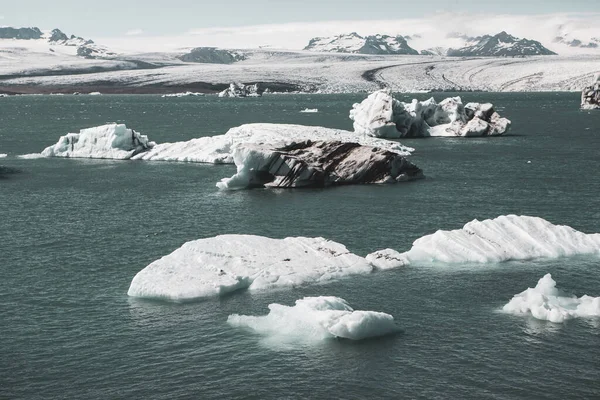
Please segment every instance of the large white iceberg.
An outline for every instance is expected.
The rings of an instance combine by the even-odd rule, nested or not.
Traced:
[[[164,299],[175,301],[183,301],[225,294],[243,288],[251,290],[297,286],[310,283],[318,283],[354,274],[364,274],[372,272],[373,266],[363,258],[351,253],[341,244],[321,238],[294,237],[282,239],[275,239],[250,235],[221,235],[215,237],[188,242],[170,254],[155,261],[142,270],[133,278],[127,295],[134,297]]]
[[[45,149],[41,155],[48,157],[71,157],[168,161],[211,163],[234,163],[233,154],[238,145],[252,143],[286,146],[285,145],[306,140],[317,141],[329,141],[356,142],[360,144],[376,147],[403,155],[410,155],[414,149],[392,141],[370,137],[343,130],[312,126],[281,124],[258,124],[243,125],[229,129],[225,134],[198,138],[179,142],[157,144],[148,140],[146,136],[127,128],[123,125],[111,124],[82,130],[79,134],[69,134],[61,137],[58,143]],[[26,157],[32,158],[33,154]]]
[[[369,146],[362,146],[356,143],[346,143],[335,141],[306,141],[282,147],[274,147],[270,145],[244,144],[237,147],[234,151],[234,161],[237,167],[237,173],[230,178],[223,179],[216,185],[221,189],[238,189],[258,187],[292,188],[305,187],[325,187],[337,185],[377,183],[392,183],[423,178],[422,171],[404,157],[396,153]]]
[[[397,331],[393,316],[382,312],[366,311],[354,311],[344,299],[337,297],[319,296],[321,297],[306,297],[295,302],[295,306],[288,306],[275,303],[269,305],[269,314],[265,316],[246,316],[234,314],[229,316],[227,322],[233,326],[250,328],[261,334],[273,337],[282,337],[288,339],[302,341],[315,341],[333,338],[342,338],[354,340],[358,340],[386,335]]]
[[[383,89],[373,93],[360,103],[356,103],[350,111],[350,118],[353,122],[355,133],[378,137],[389,138],[442,136],[490,136],[501,135],[507,131],[511,124],[509,120],[501,117],[495,112],[492,104],[469,103],[464,106],[460,97],[447,98],[438,104],[433,97],[425,101],[419,101],[415,99],[410,103],[405,103],[393,98],[390,89]]]
[[[57,143],[48,147],[42,151],[41,155],[47,157],[101,158],[116,159],[129,159],[140,153],[145,152],[154,147],[155,143],[148,140],[148,137],[128,128],[122,124],[107,124],[107,125],[91,128],[83,129],[78,133],[70,133],[60,137]]]
[[[262,94],[259,88],[258,84],[250,85],[246,85],[242,83],[231,83],[229,87],[218,94],[218,97],[260,97]]]
[[[600,233],[588,234],[580,232],[568,226],[555,225],[541,218],[526,216],[508,215],[482,221],[474,220],[468,223],[461,229],[449,231],[439,230],[433,234],[422,237],[416,240],[410,250],[403,254],[407,262],[428,261],[438,261],[448,263],[470,262],[479,263],[500,262],[512,260],[522,260],[546,257],[554,258],[579,254],[587,254],[600,253]]]
[[[556,282],[552,279],[551,274],[547,274],[539,280],[535,288],[529,288],[521,293],[515,295],[511,301],[503,307],[503,311],[509,313],[519,315],[530,315],[537,319],[546,320],[557,323],[561,323],[568,319],[580,317],[600,317],[600,297],[592,297],[585,295],[579,298],[575,296],[562,294],[556,287]]]
[[[581,108],[585,110],[600,109],[600,73],[596,73],[594,77],[590,86],[585,87],[582,92],[581,103]]]

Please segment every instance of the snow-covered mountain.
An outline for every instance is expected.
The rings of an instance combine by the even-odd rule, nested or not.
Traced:
[[[244,60],[245,56],[243,53],[236,51],[211,47],[198,47],[190,50],[189,52],[177,57],[179,60],[186,62],[202,63],[225,64],[230,64],[235,62]]]
[[[19,28],[7,27],[0,27],[0,47],[8,47],[29,48],[33,51],[38,51],[45,48],[50,52],[55,52],[62,49],[59,53],[64,53],[76,55],[87,58],[105,57],[115,55],[105,47],[96,44],[91,40],[73,35],[69,36],[59,29],[54,29],[50,31],[43,31],[36,27]],[[71,48],[72,50],[64,49]]]
[[[309,51],[366,54],[379,54],[383,55],[387,54],[402,55],[418,55],[417,51],[409,46],[405,38],[402,36],[375,35],[363,37],[355,32],[348,34],[344,34],[332,37],[319,37],[311,39],[309,43],[304,49]]]
[[[503,31],[493,36],[487,35],[481,37],[471,38],[465,38],[466,41],[474,43],[458,49],[449,49],[447,56],[492,56],[496,57],[505,56],[521,56],[544,55],[556,55],[556,53],[543,46],[540,42],[523,38],[518,38]]]

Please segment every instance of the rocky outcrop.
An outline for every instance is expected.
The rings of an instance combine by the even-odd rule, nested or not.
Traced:
[[[50,38],[49,36],[49,41],[52,42],[57,42],[66,41],[69,39],[67,35],[62,32],[62,31],[58,29],[54,29],[55,30],[52,30]]]
[[[26,28],[0,27],[0,39],[18,39],[27,40],[38,39],[42,38],[43,34],[40,29],[36,27]]]
[[[287,146],[276,148],[272,146],[260,144],[243,144],[234,150],[234,161],[237,166],[237,173],[230,178],[223,179],[216,185],[221,189],[240,189],[258,187],[283,188],[316,187],[326,187],[336,185],[379,183],[391,183],[423,178],[422,170],[399,154],[374,147],[361,145],[357,143],[345,143],[337,141],[307,141],[291,144]]]
[[[487,35],[480,37],[470,39],[477,42],[472,45],[458,49],[452,49],[448,50],[448,56],[465,56],[469,57],[478,56],[489,56],[500,57],[542,55],[557,55],[545,47],[538,41],[518,38],[511,35],[504,31],[494,36]]]
[[[500,116],[494,109],[492,103],[470,103],[463,105],[461,98],[457,97],[448,98],[437,104],[434,98],[424,101],[419,101],[415,99],[410,103],[405,103],[393,98],[389,89],[383,89],[368,96],[363,102],[354,104],[349,116],[354,122],[354,129],[356,133],[377,137],[389,138],[442,136],[492,136],[501,135],[509,129],[511,122],[507,119]]]
[[[262,95],[263,91],[260,89],[258,84],[250,85],[246,85],[242,83],[231,83],[229,87],[218,94],[219,97],[259,97]]]
[[[184,62],[202,63],[225,64],[231,64],[235,62],[244,60],[245,58],[244,54],[232,51],[219,49],[212,47],[200,47],[192,49],[190,52],[177,57]]]
[[[585,110],[600,109],[600,73],[597,73],[594,77],[591,85],[584,88],[582,92],[581,104],[581,108]]]
[[[386,55],[418,55],[417,51],[409,46],[404,36],[373,35],[364,37],[354,32],[353,33],[330,37],[319,37],[311,39],[309,43],[304,49],[310,51],[329,52]]]

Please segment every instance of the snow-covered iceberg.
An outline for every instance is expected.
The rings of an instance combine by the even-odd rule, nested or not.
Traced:
[[[93,128],[84,129],[78,134],[69,134],[60,138],[58,143],[44,150],[40,156],[53,157],[67,157],[131,159],[137,160],[195,162],[204,163],[234,163],[233,152],[239,145],[251,143],[281,146],[306,140],[319,141],[357,142],[361,144],[380,148],[406,156],[411,154],[414,149],[389,140],[357,135],[353,132],[314,126],[279,124],[247,124],[229,129],[225,134],[199,138],[178,142],[157,144],[148,140],[146,136],[125,127],[125,125],[110,124]],[[86,140],[80,139],[80,135],[85,132]],[[28,155],[24,158],[33,158],[39,155]]]
[[[511,301],[503,307],[503,311],[509,313],[519,315],[530,315],[537,319],[550,321],[557,323],[561,323],[568,319],[579,318],[600,317],[600,297],[592,297],[585,295],[579,298],[575,296],[563,294],[560,290],[556,288],[556,282],[552,279],[551,274],[547,274],[539,280],[535,288],[529,288],[521,293],[515,295]]]
[[[230,178],[223,179],[216,185],[221,189],[238,189],[258,187],[294,188],[303,187],[326,187],[336,185],[375,183],[392,183],[422,178],[422,171],[404,157],[396,153],[373,147],[354,143],[334,141],[320,141],[314,142],[310,140],[281,147],[275,147],[268,145],[247,144],[238,146],[234,151],[234,161],[237,167],[237,173]]]
[[[509,129],[511,123],[508,119],[500,117],[491,104],[470,103],[463,105],[461,98],[457,97],[448,98],[437,104],[434,98],[424,101],[419,101],[415,99],[410,103],[405,103],[393,98],[389,89],[382,89],[371,94],[360,103],[354,104],[349,115],[353,122],[355,133],[384,138],[444,136],[490,136],[501,135]]]
[[[358,340],[386,335],[399,331],[392,316],[386,313],[371,311],[354,311],[344,299],[337,297],[321,296],[319,297],[306,297],[295,302],[295,306],[288,306],[275,303],[269,305],[269,314],[264,316],[246,316],[234,314],[228,317],[227,322],[231,325],[237,327],[247,327],[261,334],[273,337],[281,337],[288,340],[309,341],[316,341],[333,338],[343,338],[353,340]]]
[[[582,92],[581,103],[581,108],[585,110],[600,109],[600,73],[597,73],[594,77],[592,82],[590,86],[585,87]]]
[[[8,156],[7,155],[6,153],[0,153],[0,158],[4,158]]]
[[[370,273],[374,267],[363,258],[348,251],[344,245],[321,238],[294,237],[282,239],[275,239],[250,235],[221,235],[215,237],[188,242],[170,254],[155,261],[142,270],[133,278],[127,295],[134,297],[162,299],[174,301],[183,301],[219,295],[245,288],[252,290],[297,286],[305,284],[323,282],[349,275]]]
[[[229,87],[218,94],[218,97],[260,97],[262,94],[258,84],[250,85],[246,85],[242,83],[231,83]]]
[[[408,262],[438,261],[448,263],[472,262],[477,263],[502,262],[512,260],[523,260],[546,257],[551,258],[581,254],[587,254],[600,253],[600,233],[588,234],[580,232],[568,226],[555,225],[541,218],[526,216],[507,215],[481,221],[475,220],[468,223],[461,229],[449,231],[439,230],[433,234],[422,237],[416,240],[410,250],[403,255]]]
[[[129,159],[138,154],[145,152],[154,147],[155,143],[148,140],[148,137],[128,128],[122,124],[110,124],[102,126],[84,129],[77,133],[69,133],[65,136],[61,136],[56,144],[48,147],[42,151],[41,155],[47,157],[99,158],[118,159]]]

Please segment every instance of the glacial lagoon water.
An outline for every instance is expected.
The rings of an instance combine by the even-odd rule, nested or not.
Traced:
[[[403,252],[417,238],[440,229],[457,229],[468,221],[512,213],[537,216],[587,232],[600,232],[600,112],[579,112],[577,93],[511,94],[461,93],[465,101],[491,101],[514,125],[509,135],[496,138],[402,140],[417,150],[411,159],[425,171],[426,180],[396,185],[343,187],[327,189],[220,192],[214,186],[219,179],[233,175],[235,166],[171,163],[60,159],[18,159],[16,155],[38,152],[68,132],[109,122],[122,122],[160,142],[218,134],[246,122],[295,123],[352,129],[347,110],[363,95],[287,95],[248,99],[219,99],[215,97],[163,98],[156,96],[25,96],[0,99],[0,153],[9,153],[0,164],[20,170],[0,180],[0,398],[163,398],[339,398],[350,399],[383,398],[539,399],[597,398],[600,394],[600,319],[579,319],[557,324],[499,313],[501,307],[548,272],[568,294],[600,296],[600,257],[592,256],[483,265],[444,265],[414,266],[312,286],[268,292],[239,292],[220,298],[182,304],[131,299],[125,294],[135,273],[190,240],[226,233],[247,233],[279,238],[287,236],[322,236],[343,243],[359,256],[388,246]],[[355,308],[392,313],[401,331],[395,335],[358,342],[339,340],[307,342],[299,338],[283,342],[226,324],[229,314],[266,315],[270,302],[291,305],[297,298],[323,295],[341,296]],[[319,108],[319,113],[299,113],[305,108]]]

